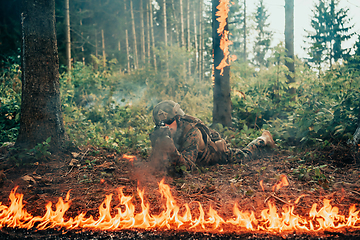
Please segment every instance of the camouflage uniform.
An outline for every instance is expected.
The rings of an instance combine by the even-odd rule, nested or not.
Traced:
[[[167,157],[172,166],[185,166],[187,170],[191,170],[196,169],[196,165],[201,166],[205,166],[209,165],[241,162],[244,159],[249,159],[254,155],[260,151],[260,149],[266,145],[263,139],[259,138],[256,139],[249,144],[243,149],[228,148],[225,142],[216,131],[210,129],[200,120],[194,117],[187,115],[180,109],[179,105],[171,101],[163,101],[156,106],[153,112],[154,120],[156,124],[164,120],[173,119],[177,124],[177,129],[175,133],[172,137],[172,141],[169,137],[168,141],[173,143],[175,147],[167,151]],[[153,151],[160,152],[163,144],[161,144],[157,147],[153,143]],[[155,140],[157,139],[152,139],[152,144]]]

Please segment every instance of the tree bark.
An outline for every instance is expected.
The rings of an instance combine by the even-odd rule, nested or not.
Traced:
[[[288,83],[292,83],[295,82],[295,76],[294,78],[295,73],[294,54],[294,0],[285,0],[285,46],[287,57],[287,58],[291,59],[290,61],[286,60],[285,59],[285,64],[289,70],[291,74],[286,74],[286,77],[288,81]],[[289,93],[293,95],[296,91],[297,90],[293,87],[289,87]]]
[[[69,4],[69,0],[65,0],[65,23],[66,41],[66,63],[68,72],[72,71],[71,70],[72,65],[71,64],[71,43],[70,26],[70,21]]]
[[[137,41],[135,27],[135,22],[133,8],[133,0],[130,0],[130,11],[132,23],[133,40],[134,56],[134,68],[137,69],[138,67],[138,58],[137,45]]]
[[[63,144],[65,140],[65,132],[60,101],[59,68],[59,64],[57,44],[55,29],[55,0],[22,0],[22,41],[22,97],[20,127],[16,145],[23,148],[31,148],[51,137],[50,147],[54,150],[58,150]]]
[[[142,64],[145,64],[145,56],[146,55],[145,48],[145,34],[144,19],[143,14],[144,16],[143,5],[143,0],[140,0],[140,16],[141,32],[141,47],[142,51],[141,56]]]
[[[152,2],[153,1],[149,0],[150,16],[150,24],[152,43],[153,59],[154,68],[155,72],[157,71],[157,67],[156,54],[154,53],[155,45],[154,29],[153,22],[153,17]]]
[[[212,0],[212,36],[213,40],[214,62],[214,79],[213,102],[213,124],[219,123],[225,126],[232,126],[231,115],[231,107],[230,84],[230,67],[228,66],[224,67],[223,75],[220,75],[220,70],[216,69],[216,68],[224,57],[223,51],[220,48],[220,41],[221,37],[217,32],[218,26],[219,28],[219,23],[216,19],[215,13],[218,12],[216,8],[219,4],[219,0]],[[228,30],[228,23],[227,23],[223,30]]]

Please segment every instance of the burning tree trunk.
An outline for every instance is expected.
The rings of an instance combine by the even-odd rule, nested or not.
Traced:
[[[132,24],[133,40],[134,56],[134,68],[137,69],[138,67],[138,60],[137,45],[137,41],[135,27],[135,22],[133,8],[133,0],[130,0],[130,11]]]
[[[59,64],[57,44],[55,29],[55,0],[23,0],[22,5],[23,9],[22,14],[22,91],[20,129],[16,144],[17,146],[31,148],[51,137],[50,147],[55,150],[62,146],[65,139],[65,134],[60,101],[59,71]]]
[[[65,0],[65,23],[66,41],[66,63],[68,72],[72,71],[71,70],[71,43],[70,26],[70,22],[69,5],[69,0]]]
[[[153,1],[149,0],[150,16],[150,22],[151,36],[152,44],[153,54],[153,58],[154,70],[157,71],[157,67],[156,54],[154,53],[155,45],[154,29],[153,22],[153,17],[152,6],[152,2]]]
[[[291,74],[286,74],[287,79],[289,84],[295,82],[295,78],[294,76],[295,72],[294,57],[294,0],[285,0],[285,46],[287,57],[287,58],[291,60],[285,60],[285,64],[289,70]],[[294,87],[289,87],[289,94],[294,95],[296,91]]]
[[[223,62],[225,55],[220,46],[221,34],[218,33],[218,29],[220,25],[216,17],[217,8],[222,3],[217,0],[212,0],[212,36],[213,40],[214,62],[214,81],[213,104],[213,123],[220,123],[225,126],[231,126],[231,109],[230,86],[230,69],[229,65],[225,66],[221,69],[217,67]],[[222,22],[223,26],[223,31],[219,32],[223,34],[228,30],[227,15],[225,20],[223,15],[222,17],[225,22]],[[219,11],[221,15],[225,14],[223,11]]]
[[[141,47],[142,51],[141,56],[142,64],[145,64],[145,54],[146,56],[145,49],[145,32],[144,23],[144,19],[143,14],[144,16],[143,7],[143,0],[140,0],[140,14],[141,30]]]

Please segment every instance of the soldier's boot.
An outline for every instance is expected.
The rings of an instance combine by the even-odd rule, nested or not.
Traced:
[[[266,146],[268,146],[272,148],[275,148],[276,146],[272,136],[270,132],[266,130],[264,131],[263,132],[261,137],[258,137],[264,141]]]
[[[275,148],[276,146],[274,141],[270,132],[266,130],[261,134],[263,135],[259,137],[248,144],[243,150],[248,156],[248,158],[253,158],[256,156],[260,155],[265,146],[269,146],[271,148]]]

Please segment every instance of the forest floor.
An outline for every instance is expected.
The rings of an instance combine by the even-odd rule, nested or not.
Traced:
[[[298,154],[290,151],[276,150],[260,158],[239,164],[216,165],[179,177],[171,177],[164,172],[153,168],[153,164],[138,156],[134,161],[130,161],[122,155],[107,149],[102,149],[89,146],[52,156],[45,162],[37,162],[19,167],[8,161],[8,148],[0,148],[0,202],[7,207],[10,203],[9,194],[18,185],[17,192],[24,194],[25,209],[34,216],[43,216],[46,211],[45,205],[50,201],[55,204],[59,197],[65,198],[68,191],[71,190],[70,195],[71,205],[64,218],[74,217],[84,211],[96,219],[99,215],[98,209],[107,194],[114,194],[111,205],[114,209],[119,203],[117,199],[118,188],[123,187],[124,194],[134,196],[134,201],[139,206],[140,200],[137,194],[137,188],[144,190],[145,202],[149,203],[151,213],[157,214],[162,211],[163,201],[159,192],[159,183],[162,179],[169,185],[178,205],[188,204],[192,210],[197,209],[200,201],[206,213],[210,206],[226,219],[233,217],[232,208],[236,202],[241,210],[253,211],[258,218],[262,210],[268,208],[268,202],[275,203],[279,213],[284,205],[295,206],[294,213],[303,216],[308,216],[313,203],[317,203],[317,210],[324,205],[323,200],[330,199],[332,206],[338,207],[341,214],[347,216],[349,207],[354,204],[359,208],[360,198],[360,180],[359,147],[355,150],[341,145],[330,147],[323,151],[313,150]],[[333,239],[359,239],[360,231],[345,231],[323,232],[312,235],[299,233],[287,235],[256,232],[233,233],[229,232],[213,234],[170,230],[155,231],[131,230],[114,232],[92,231],[58,231],[53,229],[42,231],[15,229],[0,226],[0,239],[18,239],[26,237],[30,239],[111,239],[115,238],[130,239],[253,239],[307,239],[312,238]],[[287,178],[289,185],[275,190],[274,186],[279,183],[283,176]],[[295,201],[301,196],[299,203]]]

